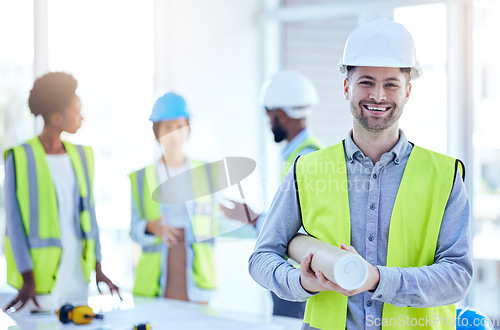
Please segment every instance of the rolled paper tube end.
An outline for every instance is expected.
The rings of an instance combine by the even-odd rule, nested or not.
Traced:
[[[334,267],[334,275],[335,281],[338,285],[347,290],[353,290],[357,289],[363,285],[366,281],[368,276],[368,268],[363,258],[357,255],[353,254],[346,254],[340,258],[337,262]]]

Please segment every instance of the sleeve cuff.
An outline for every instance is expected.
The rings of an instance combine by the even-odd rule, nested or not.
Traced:
[[[392,267],[376,266],[378,268],[380,275],[379,283],[377,289],[373,293],[371,299],[381,301],[385,303],[391,303],[396,295],[397,291],[400,287],[400,283],[401,279],[399,271],[396,267]]]
[[[290,288],[292,292],[293,296],[297,297],[298,302],[299,301],[304,301],[313,296],[318,294],[320,292],[312,293],[311,293],[305,290],[302,286],[300,282],[300,270],[298,269],[294,269],[292,273],[290,275]]]
[[[137,225],[137,230],[139,230],[139,235],[141,236],[140,243],[143,246],[148,246],[153,245],[156,241],[156,236],[151,234],[147,233],[146,232],[147,221],[140,221]]]
[[[19,273],[22,274],[33,270],[33,266],[30,259],[30,261],[24,265],[23,264],[20,268],[16,263],[16,266],[18,270]]]
[[[96,262],[101,262],[102,260],[102,256],[100,243],[99,246],[96,244],[96,248],[95,252],[96,258]]]

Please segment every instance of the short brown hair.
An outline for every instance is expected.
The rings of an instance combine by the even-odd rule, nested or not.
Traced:
[[[347,71],[347,79],[349,80],[351,76],[353,71],[352,70],[357,67],[355,66],[348,66],[346,67]],[[408,78],[407,82],[409,82],[410,79],[411,69],[410,67],[403,67],[405,68],[400,68],[401,72],[406,73],[408,73]]]

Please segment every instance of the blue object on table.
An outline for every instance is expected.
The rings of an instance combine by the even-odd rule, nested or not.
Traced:
[[[469,307],[466,307],[462,309],[457,309],[457,323],[456,330],[467,330],[471,329],[488,330],[494,330],[493,325],[491,319],[487,316],[479,311],[476,310]]]

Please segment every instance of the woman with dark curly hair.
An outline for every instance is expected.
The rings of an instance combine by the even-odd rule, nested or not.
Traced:
[[[42,133],[21,145],[9,149],[6,153],[5,177],[7,226],[5,244],[5,251],[7,262],[7,282],[19,291],[17,296],[6,306],[4,310],[19,310],[31,300],[39,308],[49,310],[56,309],[65,303],[86,304],[90,274],[95,270],[97,284],[104,281],[112,292],[119,294],[118,288],[102,273],[100,245],[93,198],[93,178],[94,168],[92,148],[85,146],[75,145],[60,139],[61,132],[76,133],[82,122],[80,98],[76,94],[77,82],[72,75],[61,72],[50,72],[35,80],[29,99],[30,111],[36,116],[41,115],[45,121]]]

